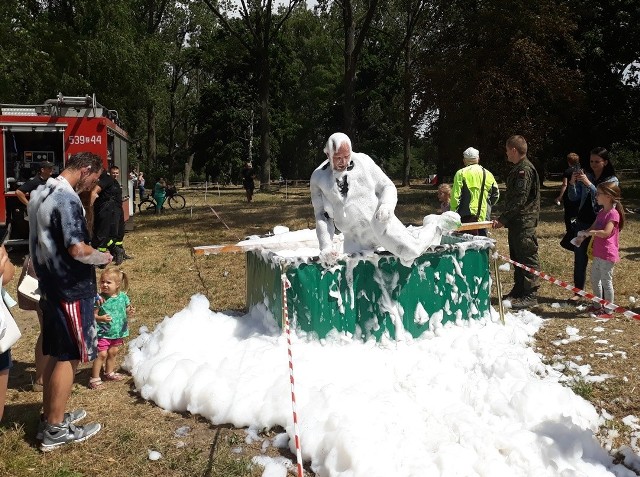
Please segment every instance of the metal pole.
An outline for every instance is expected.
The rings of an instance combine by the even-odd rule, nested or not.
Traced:
[[[494,268],[494,272],[496,283],[496,292],[498,296],[498,309],[500,318],[503,325],[505,324],[504,308],[502,298],[502,290],[500,277],[498,265],[497,255],[495,253],[493,257]]]
[[[282,303],[282,322],[287,338],[289,363],[290,381],[292,411],[297,464],[297,477],[303,477],[304,475],[302,455],[297,413],[294,382],[293,362],[291,336],[286,292],[290,285],[286,275],[286,266],[281,264]]]

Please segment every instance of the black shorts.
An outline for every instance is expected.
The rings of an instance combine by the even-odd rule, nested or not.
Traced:
[[[60,300],[56,302],[41,295],[40,306],[43,313],[43,354],[55,357],[60,361],[67,361],[78,360],[83,363],[95,360],[97,353],[97,330],[94,315],[94,309],[95,297],[69,301]]]
[[[0,372],[10,369],[12,367],[12,363],[10,349],[5,352],[0,354]]]

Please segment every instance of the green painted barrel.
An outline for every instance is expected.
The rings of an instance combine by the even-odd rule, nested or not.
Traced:
[[[489,255],[494,242],[490,239],[451,235],[443,237],[442,245],[416,259],[411,267],[404,266],[392,255],[351,256],[330,270],[315,262],[293,261],[265,251],[247,252],[247,304],[249,308],[262,303],[281,325],[282,313],[282,266],[291,285],[287,290],[287,303],[290,320],[295,327],[323,338],[334,330],[363,339],[373,337],[378,340],[385,335],[392,339],[401,339],[409,334],[413,338],[446,322],[481,318],[489,313],[491,282],[490,278]]]

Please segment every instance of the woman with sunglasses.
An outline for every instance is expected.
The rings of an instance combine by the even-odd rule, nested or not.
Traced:
[[[598,185],[605,182],[618,186],[619,182],[616,176],[613,164],[609,157],[609,153],[604,147],[597,147],[590,151],[590,172],[579,170],[573,173],[568,188],[568,196],[571,201],[579,201],[577,218],[574,224],[576,233],[588,229],[594,222],[601,207],[596,201],[596,190]],[[584,289],[586,277],[586,270],[588,263],[588,248],[591,240],[584,240],[579,247],[574,248],[574,271],[573,276],[574,284],[577,288]],[[580,295],[575,295],[569,300],[576,301],[580,300]]]

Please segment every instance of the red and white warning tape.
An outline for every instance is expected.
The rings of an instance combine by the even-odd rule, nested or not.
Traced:
[[[229,229],[228,225],[226,224],[215,210],[212,206],[209,206],[209,207],[212,211],[215,216],[220,220],[227,229]]]
[[[599,304],[611,311],[625,315],[636,320],[640,320],[640,315],[617,305],[587,292],[568,283],[551,276],[543,272],[540,272],[517,262],[505,256],[498,254],[499,258],[546,280],[552,283],[564,288]]]
[[[282,288],[282,305],[283,325],[286,334],[288,347],[289,368],[292,406],[294,430],[297,464],[297,473],[298,477],[303,477],[303,462],[302,458],[298,424],[296,406],[294,383],[293,363],[291,338],[286,291],[291,285],[286,276],[286,274],[283,269],[281,276]]]

